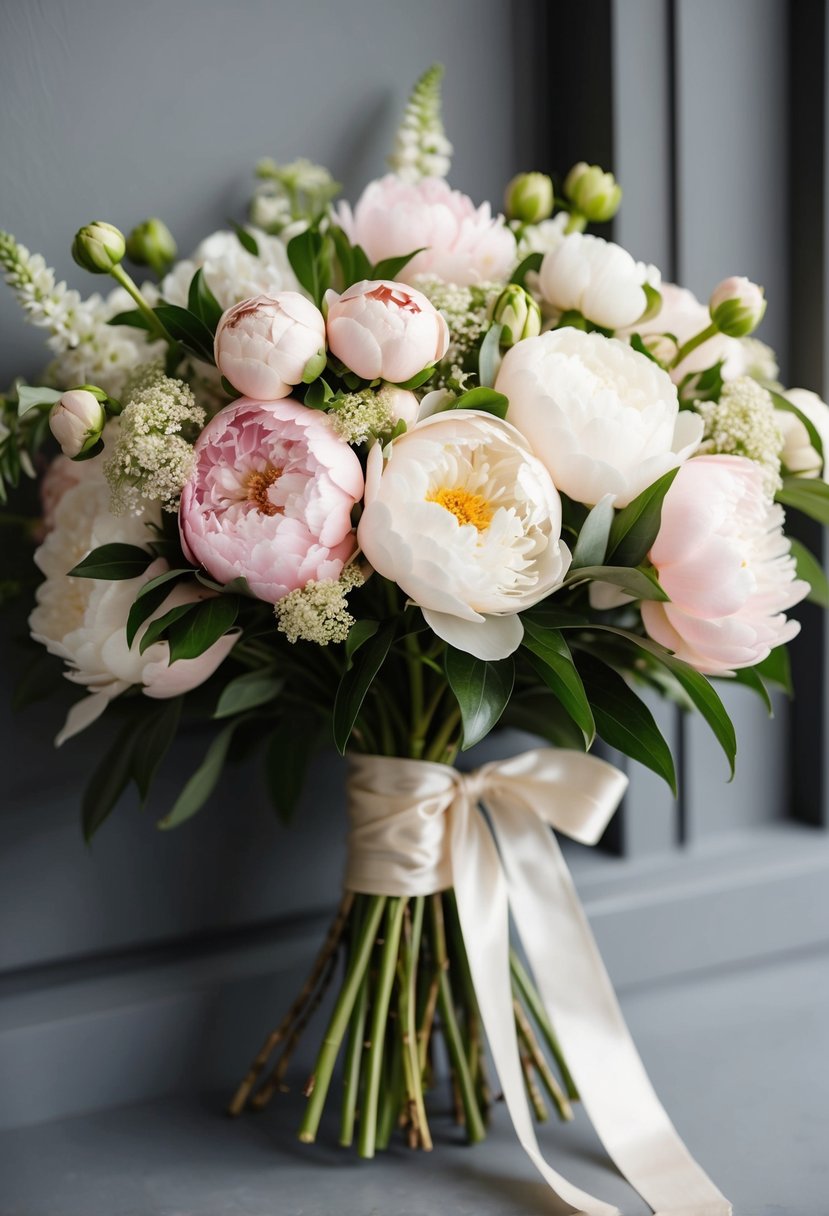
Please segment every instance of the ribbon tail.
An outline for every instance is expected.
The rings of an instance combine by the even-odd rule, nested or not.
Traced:
[[[589,1116],[608,1153],[622,1174],[660,1216],[731,1216],[731,1205],[688,1151],[656,1095],[626,1025],[614,991],[557,840],[547,826],[505,795],[486,799],[506,876],[511,910],[544,1003]],[[476,986],[487,980],[473,972]],[[476,932],[472,923],[464,935]]]
[[[509,966],[509,909],[507,885],[492,835],[481,815],[473,810],[465,793],[459,792],[451,808],[451,848],[453,881],[464,942],[485,1032],[503,1093],[519,1142],[550,1188],[553,1211],[584,1216],[619,1216],[618,1210],[570,1184],[544,1160],[538,1144],[526,1098],[516,1035]]]

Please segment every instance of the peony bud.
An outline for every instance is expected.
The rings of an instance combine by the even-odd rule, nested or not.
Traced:
[[[709,302],[709,310],[712,322],[721,333],[733,338],[742,338],[752,333],[760,323],[766,310],[766,304],[763,288],[743,276],[734,276],[724,280],[714,289]]]
[[[168,271],[177,254],[177,245],[166,224],[158,218],[150,217],[133,228],[126,240],[126,254],[134,264],[148,266],[161,277]]]
[[[123,259],[126,248],[125,239],[122,232],[112,225],[103,221],[96,221],[83,227],[77,232],[72,245],[72,255],[77,264],[92,273],[108,273]]]
[[[549,217],[552,213],[554,201],[553,184],[549,176],[539,172],[520,173],[510,181],[505,192],[505,207],[507,218],[525,224],[534,224]]]
[[[223,376],[243,395],[261,401],[275,401],[288,397],[295,385],[315,379],[325,366],[325,323],[322,315],[313,303],[297,292],[287,291],[244,300],[227,310],[219,321],[215,336],[215,361]]]
[[[605,172],[598,166],[590,166],[585,162],[579,162],[571,169],[566,178],[563,187],[564,194],[570,201],[577,212],[589,221],[599,223],[609,221],[617,212],[621,202],[622,191],[611,172]]]
[[[52,408],[49,417],[50,428],[64,455],[74,459],[88,452],[100,439],[106,420],[106,411],[94,393],[85,387],[66,391]]]
[[[500,338],[500,345],[505,348],[511,347],[524,339],[537,336],[541,331],[541,310],[535,299],[522,287],[517,284],[508,284],[496,299],[492,308],[492,321],[503,326]]]

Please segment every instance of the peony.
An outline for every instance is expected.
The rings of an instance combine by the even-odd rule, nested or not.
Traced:
[[[561,501],[548,474],[511,425],[476,411],[456,410],[431,416],[393,442],[387,462],[379,443],[370,451],[367,473],[365,507],[358,529],[358,543],[370,563],[383,576],[396,582],[421,609],[429,626],[442,640],[481,659],[496,660],[511,654],[521,643],[524,631],[518,613],[546,596],[561,582],[570,562],[569,550],[560,542]]]
[[[649,302],[643,286],[647,283],[655,287],[660,284],[656,269],[636,262],[630,254],[619,246],[595,236],[575,232],[566,235],[556,247],[544,257],[538,276],[538,288],[544,300],[558,314],[574,310],[596,325],[616,329],[632,325],[645,313]]]
[[[424,294],[414,289],[389,280],[357,282],[340,295],[333,291],[326,292],[328,344],[332,353],[357,375],[366,380],[381,378],[394,383],[405,382],[443,357],[449,345],[450,335],[446,321]]]
[[[287,291],[272,296],[260,295],[235,305],[224,313],[216,330],[214,347],[216,364],[224,377],[242,394],[261,400],[278,400],[289,395],[293,387],[301,383],[311,360],[320,372],[325,364],[325,320],[315,305],[297,292]]]
[[[508,420],[522,433],[550,473],[557,488],[579,502],[593,505],[606,494],[613,494],[617,508],[626,505],[643,490],[690,455],[702,438],[703,420],[692,411],[679,411],[676,389],[667,374],[645,356],[618,340],[567,327],[519,343],[506,353],[494,387],[509,398]]]
[[[106,420],[106,411],[96,396],[90,390],[79,388],[65,392],[53,406],[49,415],[50,430],[60,446],[64,456],[74,458],[88,451],[99,442]]]
[[[392,174],[367,185],[353,211],[345,201],[339,204],[334,215],[354,245],[359,243],[373,262],[422,250],[397,274],[400,281],[411,282],[419,275],[429,275],[460,286],[491,280],[507,280],[516,263],[516,239],[500,215],[493,219],[488,202],[476,208],[471,199],[438,178],[424,178],[415,183],[405,183]]]
[[[781,506],[770,503],[764,491],[762,469],[744,457],[715,455],[691,459],[680,469],[663,502],[660,530],[649,555],[671,603],[642,602],[642,620],[649,635],[696,669],[713,676],[761,663],[773,648],[789,642],[799,632],[800,625],[782,614],[809,594],[809,584],[797,579],[789,542],[782,530],[784,515]]]
[[[152,536],[147,525],[160,523],[160,512],[154,510],[141,517],[114,518],[109,511],[109,491],[100,473],[82,476],[61,491],[56,519],[34,558],[46,578],[37,591],[37,604],[29,618],[32,637],[68,664],[67,679],[85,687],[89,695],[73,707],[57,740],[59,744],[91,724],[103,712],[110,700],[131,686],[140,686],[145,694],[156,699],[177,696],[204,682],[226,657],[239,635],[228,633],[201,656],[169,663],[168,643],[156,642],[141,655],[138,645],[149,622],[142,626],[131,648],[127,646],[125,627],[130,609],[143,583],[168,569],[166,561],[158,559],[138,578],[115,581],[68,577],[67,572],[95,547],[114,542],[145,546]],[[205,597],[211,593],[202,588],[177,586],[150,618],[158,617],[178,605]]]
[[[190,283],[197,269],[203,268],[205,280],[222,308],[226,309],[239,302],[263,294],[272,296],[281,291],[296,291],[300,288],[289,262],[285,245],[281,239],[269,236],[260,230],[249,229],[258,247],[258,256],[246,251],[233,231],[218,230],[202,241],[190,257],[177,263],[161,283],[161,295],[169,303],[186,307]]]
[[[789,473],[810,477],[820,476],[826,479],[829,466],[829,406],[814,392],[799,387],[785,391],[785,397],[803,413],[816,428],[823,444],[823,460],[811,443],[808,432],[802,421],[795,414],[782,410],[775,411],[775,421],[783,436],[784,445],[781,456],[782,464]]]
[[[278,402],[261,402],[242,398],[213,417],[195,444],[196,467],[182,493],[179,520],[184,551],[223,585],[243,576],[256,597],[272,603],[309,582],[336,579],[356,547],[350,512],[363,493],[363,477],[360,462],[353,450],[336,435],[327,416],[288,398]]]
[[[742,338],[751,334],[761,322],[766,310],[766,304],[763,288],[744,276],[732,276],[719,283],[712,293],[709,302],[709,312],[712,321],[720,332],[734,338]]]

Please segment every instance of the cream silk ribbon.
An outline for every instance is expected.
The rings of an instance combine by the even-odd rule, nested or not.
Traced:
[[[625,793],[627,777],[605,761],[576,752],[543,747],[465,774],[449,766],[408,759],[355,755],[350,758],[348,790],[350,827],[346,887],[357,892],[398,896],[426,895],[453,886],[474,985],[493,1060],[518,1139],[552,1191],[552,1211],[599,1216],[618,1216],[617,1209],[572,1185],[546,1162],[539,1148],[526,1098],[515,1029],[509,962],[509,915],[510,911],[585,1108],[615,1166],[660,1216],[730,1216],[731,1206],[687,1150],[657,1098],[630,1035],[552,827],[584,844],[595,844]],[[490,824],[478,810],[483,803]]]

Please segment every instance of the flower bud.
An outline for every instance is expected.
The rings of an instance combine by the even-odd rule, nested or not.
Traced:
[[[166,224],[158,218],[150,217],[133,228],[126,240],[126,254],[134,264],[148,266],[160,276],[166,273],[175,258],[177,251],[176,243]]]
[[[714,289],[709,302],[709,310],[712,322],[721,333],[733,338],[745,337],[755,330],[763,318],[766,308],[763,288],[744,277],[734,276],[724,280]]]
[[[112,225],[103,221],[96,221],[81,228],[75,236],[72,247],[72,255],[77,264],[92,273],[107,273],[123,259],[126,247],[125,240],[122,232]]]
[[[519,174],[510,181],[505,192],[505,207],[507,218],[525,224],[535,224],[549,217],[552,213],[554,201],[553,184],[550,177],[540,172],[528,172]]]
[[[64,455],[74,459],[89,451],[100,439],[106,420],[106,410],[93,392],[85,387],[66,391],[52,408],[49,417],[50,428]]]
[[[214,350],[216,363],[223,376],[243,395],[261,401],[276,401],[289,396],[293,386],[316,379],[325,365],[325,321],[314,304],[298,293],[289,291],[254,297],[234,305],[223,314],[216,329]]]
[[[611,172],[605,172],[598,166],[591,166],[584,162],[579,162],[571,169],[566,178],[563,187],[564,194],[570,201],[577,212],[589,221],[599,223],[609,221],[617,213],[622,197],[622,191]]]
[[[492,321],[503,326],[500,338],[500,345],[505,348],[511,347],[526,338],[537,336],[541,330],[541,310],[535,299],[522,287],[517,284],[508,284],[496,299],[492,307]]]

